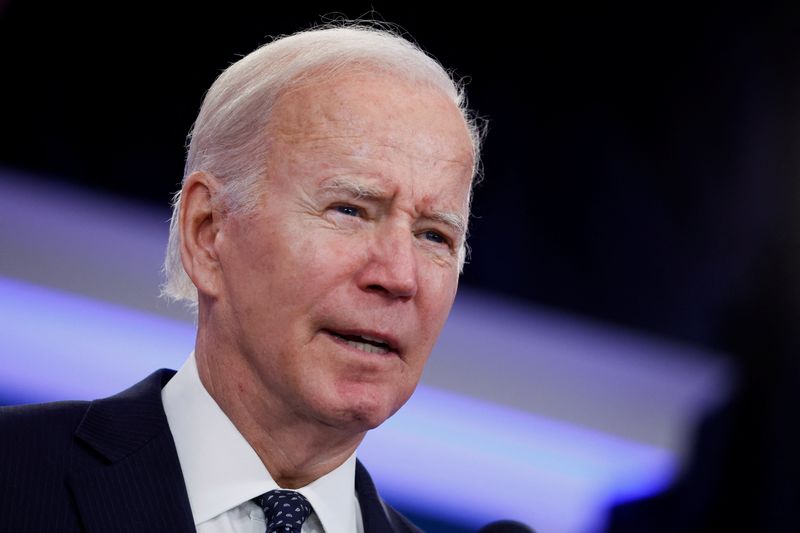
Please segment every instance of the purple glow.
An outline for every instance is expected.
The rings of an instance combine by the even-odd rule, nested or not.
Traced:
[[[24,399],[34,401],[48,401],[60,399],[87,399],[109,395],[126,388],[159,367],[177,367],[193,348],[194,328],[189,324],[99,301],[6,278],[0,278],[0,323],[4,327],[0,339],[0,388],[9,391],[25,391]]]
[[[396,502],[451,516],[476,526],[499,518],[512,518],[531,524],[540,531],[587,532],[598,527],[607,504],[615,498],[640,496],[664,487],[675,473],[675,460],[669,452],[609,435],[441,390],[421,386],[407,405],[394,417],[368,435],[359,453],[381,484],[384,492]],[[493,506],[481,504],[489,491]]]
[[[478,525],[499,518],[516,518],[550,533],[579,533],[596,529],[606,504],[614,498],[635,496],[663,486],[673,474],[675,461],[670,452],[497,404],[422,385],[411,400],[395,417],[368,435],[359,452],[388,498],[399,504]],[[43,401],[68,398],[92,398],[111,394],[132,384],[158,367],[178,367],[193,347],[194,329],[190,324],[6,278],[0,277],[0,321],[4,331],[0,338],[0,391],[22,393],[25,401]]]

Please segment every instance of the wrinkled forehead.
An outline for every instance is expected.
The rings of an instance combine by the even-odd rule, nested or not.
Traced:
[[[395,147],[421,157],[433,157],[442,161],[465,165],[472,171],[474,158],[472,141],[467,123],[461,111],[451,97],[439,88],[427,82],[409,80],[392,73],[372,70],[349,70],[336,75],[310,79],[288,88],[279,95],[272,110],[266,132],[268,145],[281,144],[317,143],[322,148],[327,144],[349,144],[353,150],[367,150],[372,146]]]

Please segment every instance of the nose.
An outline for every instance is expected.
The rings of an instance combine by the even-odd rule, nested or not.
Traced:
[[[369,246],[367,260],[358,275],[358,285],[363,291],[378,293],[388,297],[406,300],[413,298],[416,294],[418,289],[418,275],[417,252],[415,248],[414,237],[408,228],[393,227],[375,234],[373,240]]]

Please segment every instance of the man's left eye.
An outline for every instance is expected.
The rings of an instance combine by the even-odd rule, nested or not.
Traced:
[[[438,232],[430,230],[423,233],[425,239],[438,244],[447,244],[448,242],[444,236]]]
[[[348,216],[357,217],[361,215],[360,209],[356,207],[348,205],[339,205],[335,207],[337,211]]]

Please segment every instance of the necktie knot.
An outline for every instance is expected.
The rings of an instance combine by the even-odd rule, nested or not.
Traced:
[[[275,489],[253,499],[264,511],[266,526],[266,533],[300,533],[302,525],[311,513],[311,506],[307,499],[298,492],[290,490]]]

